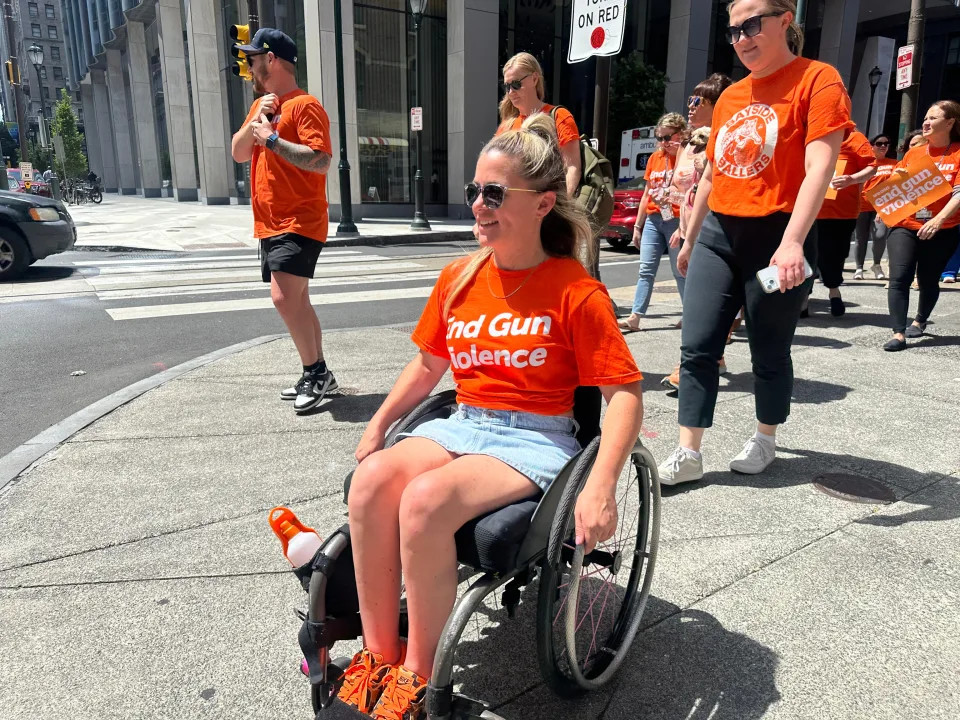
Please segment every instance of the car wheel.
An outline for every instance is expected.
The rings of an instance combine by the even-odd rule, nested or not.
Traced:
[[[30,257],[28,248],[25,241],[15,233],[7,229],[0,229],[0,281],[12,280],[22,273],[25,268],[30,264]]]
[[[616,236],[606,236],[609,243],[614,249],[621,250],[626,249],[630,244],[633,238],[622,235]]]

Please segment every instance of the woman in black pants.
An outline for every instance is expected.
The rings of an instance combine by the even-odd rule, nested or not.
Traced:
[[[886,247],[886,237],[890,230],[876,216],[876,212],[861,194],[861,211],[857,219],[856,230],[856,264],[853,279],[862,280],[868,242],[872,239],[873,245],[873,265],[871,269],[875,279],[881,280],[886,278],[880,263]],[[863,185],[864,193],[872,187],[887,179],[893,168],[898,163],[896,159],[887,157],[891,144],[888,136],[881,134],[874,137],[871,142],[876,160],[876,175]]]
[[[875,159],[870,142],[862,133],[853,130],[842,143],[837,163],[838,174],[830,181],[830,186],[816,221],[818,244],[818,266],[822,282],[828,290],[831,314],[835,317],[842,316],[846,312],[839,288],[843,281],[843,269],[850,250],[851,240],[860,210],[860,194],[861,184],[873,177],[876,171]]]
[[[902,221],[893,228],[888,238],[890,273],[888,302],[893,338],[882,346],[885,351],[899,351],[907,348],[906,339],[922,337],[939,296],[940,274],[960,242],[957,226],[960,222],[960,152],[960,102],[942,100],[933,104],[927,112],[921,129],[927,144],[910,149],[894,170],[894,174],[906,174],[912,164],[926,157],[931,158],[952,188],[952,194],[941,199]],[[919,289],[918,311],[912,324],[907,328],[910,286],[915,274]]]
[[[683,317],[679,395],[679,446],[659,468],[661,483],[672,484],[701,479],[703,468],[700,445],[705,428],[712,425],[719,383],[718,365],[730,325],[740,307],[744,306],[754,375],[757,430],[730,464],[731,470],[750,474],[762,472],[775,458],[775,431],[789,414],[793,377],[790,349],[800,311],[809,286],[805,284],[805,254],[810,265],[815,264],[816,244],[809,237],[835,167],[841,141],[853,125],[849,117],[850,102],[836,68],[798,56],[802,47],[802,32],[794,21],[796,5],[789,0],[734,0],[728,7],[730,18],[727,37],[750,74],[724,91],[715,108],[704,173],[700,181],[678,266],[689,271]],[[765,292],[756,273],[775,265],[773,291]]]

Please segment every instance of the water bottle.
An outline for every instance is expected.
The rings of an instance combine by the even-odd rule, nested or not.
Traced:
[[[294,513],[286,507],[279,506],[271,510],[269,517],[269,525],[282,544],[284,556],[293,567],[299,567],[311,561],[322,544],[322,539],[314,529],[301,523]]]

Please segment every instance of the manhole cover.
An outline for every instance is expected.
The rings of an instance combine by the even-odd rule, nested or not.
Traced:
[[[814,480],[814,487],[827,495],[851,502],[869,504],[888,504],[894,502],[896,498],[894,491],[882,482],[854,474],[833,473],[817,476]]]

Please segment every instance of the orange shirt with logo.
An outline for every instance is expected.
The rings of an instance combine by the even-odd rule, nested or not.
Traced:
[[[838,174],[853,175],[877,163],[869,138],[858,131],[852,131],[841,144],[837,162]],[[825,198],[817,219],[854,219],[859,215],[860,209],[861,184],[854,184],[835,191],[835,197]]]
[[[877,165],[877,170],[874,176],[864,183],[861,196],[861,212],[868,212],[874,210],[866,197],[866,193],[876,185],[888,179],[893,169],[897,164],[897,160],[885,157],[876,161]]]
[[[910,149],[895,168],[909,168],[911,163],[921,157],[929,156],[934,162],[950,186],[955,187],[960,186],[960,142],[953,142],[949,146],[937,148],[927,145],[923,145]],[[945,207],[953,195],[947,195],[929,205],[926,209],[931,214],[925,219],[909,216],[895,226],[917,231],[929,220],[935,216]],[[960,211],[942,223],[941,229],[951,228],[960,225]]]
[[[252,206],[254,217],[254,237],[267,238],[286,233],[295,233],[322,242],[326,241],[329,226],[326,193],[326,175],[299,169],[271,150],[255,144],[251,161]],[[297,89],[279,98],[279,107],[275,114],[275,129],[281,139],[332,155],[328,116],[318,100],[301,89]],[[260,99],[256,99],[243,123],[244,127],[259,116]]]
[[[646,210],[647,215],[661,212],[660,206],[662,201],[665,206],[670,193],[670,187],[677,161],[677,157],[665,152],[659,147],[648,159],[644,177],[649,199]],[[671,203],[671,207],[674,219],[679,216],[679,206]]]
[[[580,134],[572,114],[565,107],[559,107],[555,116],[559,147],[563,147],[571,142],[579,140]],[[508,129],[515,130],[520,129],[527,116],[520,115],[512,120],[500,125],[494,135],[498,135]],[[555,106],[544,104],[539,112],[549,115]]]
[[[458,402],[491,410],[511,410],[547,415],[563,415],[573,408],[574,390],[579,386],[608,386],[636,382],[643,378],[617,325],[609,297],[603,284],[590,277],[579,261],[568,258],[549,258],[535,268],[516,271],[498,270],[490,257],[454,301],[448,314],[443,313],[448,294],[468,259],[456,260],[443,269],[411,338],[422,350],[450,361]]]
[[[805,174],[805,150],[808,143],[838,131],[855,127],[849,115],[850,102],[838,71],[828,64],[804,58],[797,58],[771,75],[761,78],[750,75],[726,89],[716,103],[707,154],[713,168],[713,186],[708,205],[714,212],[743,217],[762,217],[778,212],[791,212]]]

